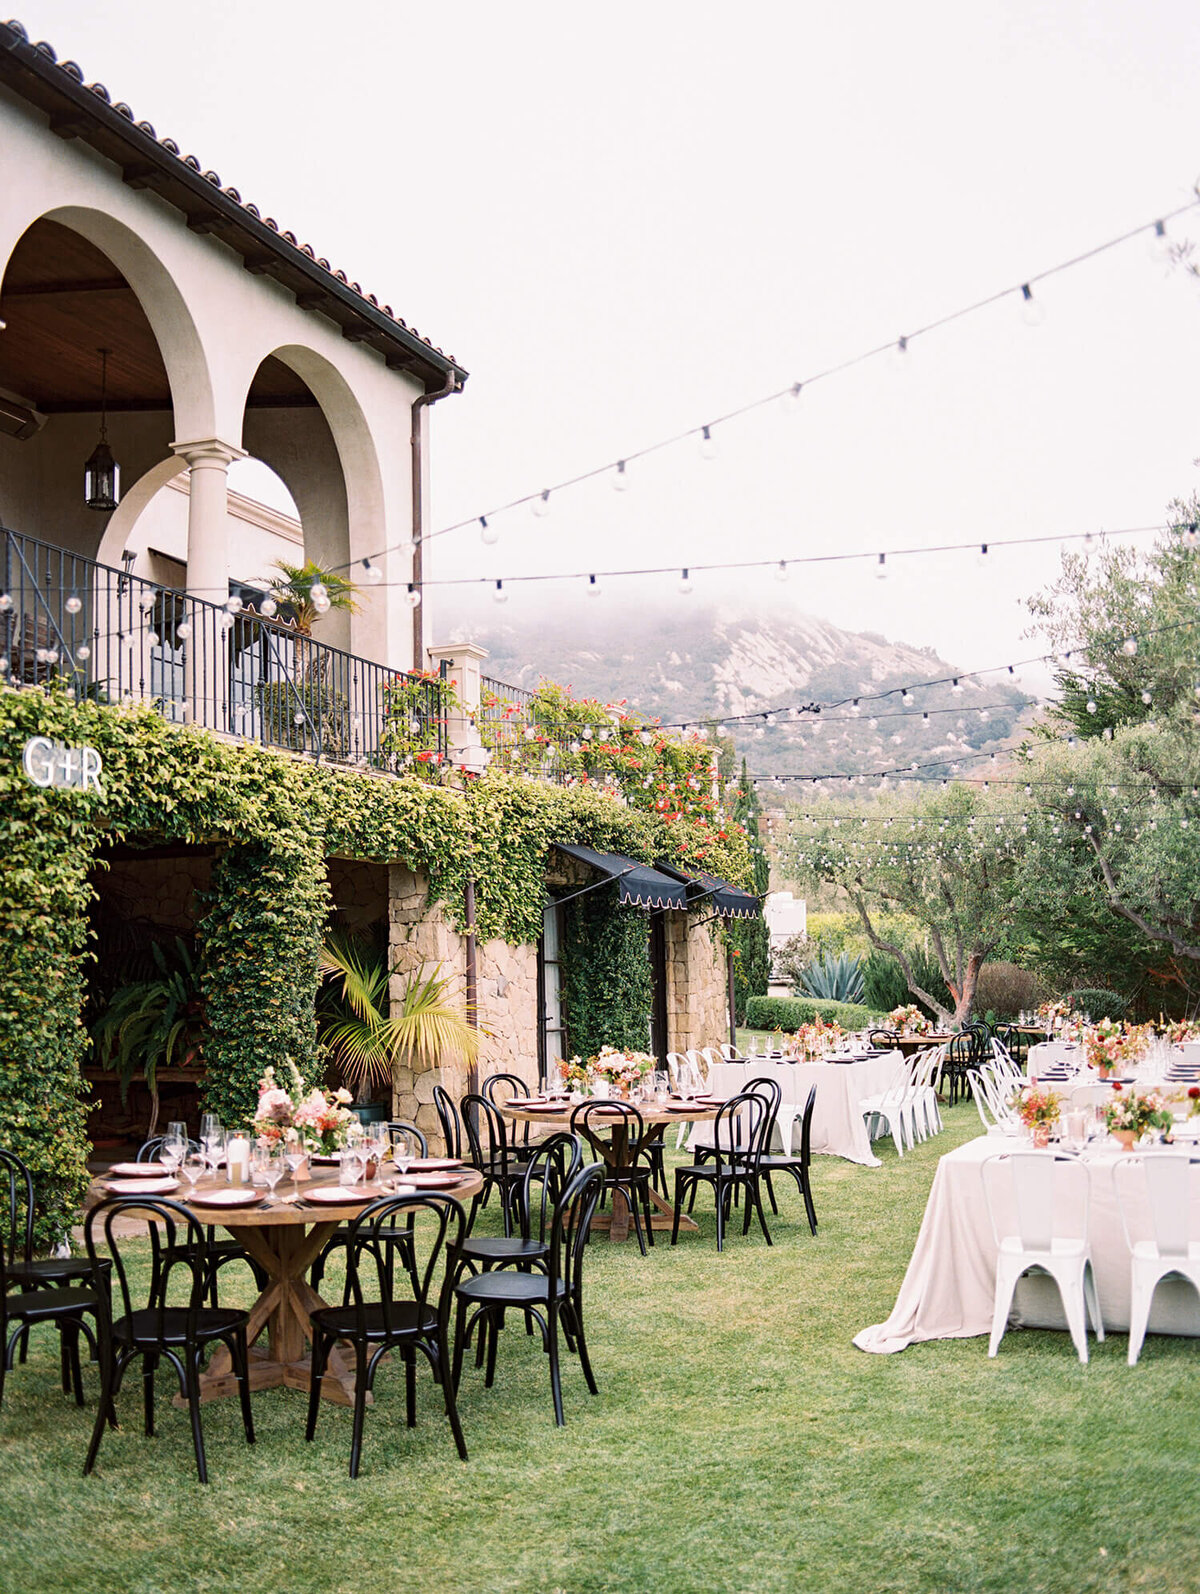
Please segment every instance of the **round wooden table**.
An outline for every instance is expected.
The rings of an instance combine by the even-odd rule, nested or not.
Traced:
[[[311,1314],[327,1304],[307,1281],[306,1274],[340,1224],[352,1222],[369,1203],[307,1205],[304,1196],[316,1188],[338,1185],[339,1169],[315,1167],[309,1180],[300,1180],[300,1202],[275,1201],[253,1207],[230,1209],[189,1203],[182,1188],[167,1198],[181,1202],[203,1226],[219,1224],[230,1232],[268,1275],[268,1283],[250,1310],[247,1330],[251,1390],[283,1386],[309,1391],[310,1362]],[[333,1347],[322,1383],[322,1396],[336,1404],[354,1406],[354,1356],[342,1346]],[[236,1394],[237,1386],[228,1351],[220,1347],[199,1380],[202,1402]],[[481,1174],[464,1167],[458,1185],[441,1192],[461,1201],[472,1199],[484,1188]],[[369,1187],[372,1201],[389,1194],[392,1178]],[[195,1189],[229,1188],[223,1178],[200,1180]],[[104,1181],[98,1181],[97,1200],[108,1194]],[[279,1189],[286,1194],[291,1183],[287,1180]],[[266,1346],[256,1343],[266,1330]],[[176,1395],[175,1403],[186,1408],[186,1402]]]
[[[661,1140],[667,1125],[714,1120],[721,1104],[703,1105],[693,1102],[674,1110],[647,1103],[633,1103],[650,1133],[648,1138]],[[571,1113],[580,1103],[568,1102],[555,1111],[534,1110],[506,1103],[498,1105],[502,1115],[517,1121],[543,1124],[556,1130],[569,1130]],[[611,1212],[597,1212],[592,1221],[593,1229],[608,1229],[610,1241],[620,1242],[628,1239],[631,1223],[629,1205],[622,1190],[613,1189]],[[624,1119],[614,1118],[611,1142],[599,1146],[607,1166],[620,1166],[627,1158],[628,1130]],[[652,1227],[659,1230],[671,1230],[675,1221],[675,1208],[658,1193],[651,1184],[648,1190],[652,1204],[657,1210],[651,1214]],[[698,1225],[687,1214],[680,1214],[680,1229],[698,1230]]]

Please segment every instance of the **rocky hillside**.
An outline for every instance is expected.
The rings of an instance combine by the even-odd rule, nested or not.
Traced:
[[[484,669],[490,677],[529,689],[543,676],[606,702],[623,701],[670,724],[745,714],[773,715],[749,725],[727,727],[754,774],[868,773],[939,760],[949,767],[982,751],[1004,751],[1025,719],[1030,699],[1010,682],[996,677],[913,690],[911,703],[896,695],[872,702],[870,695],[953,674],[955,666],[932,653],[870,633],[851,633],[814,617],[749,615],[689,604],[671,613],[541,616],[525,630],[481,612],[471,634],[490,650]],[[823,705],[821,714],[794,717],[785,711],[809,702]]]

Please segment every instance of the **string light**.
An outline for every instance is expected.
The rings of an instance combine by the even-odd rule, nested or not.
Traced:
[[[1041,326],[1045,320],[1045,309],[1042,303],[1034,297],[1029,283],[1024,283],[1021,287],[1022,302],[1021,311],[1023,321],[1028,327],[1035,328]]]
[[[531,511],[536,518],[545,518],[551,513],[550,497],[551,489],[545,488],[532,500]]]
[[[715,441],[712,437],[710,425],[704,425],[701,429],[701,438],[699,449],[701,458],[707,460],[714,460],[717,454],[717,446]]]
[[[384,573],[381,567],[373,564],[369,559],[364,558],[362,562],[364,569],[363,579],[366,584],[372,586],[377,586],[383,581]]]
[[[774,573],[776,580],[781,583],[785,583],[789,577],[787,562],[781,559],[778,564]]]
[[[502,603],[508,601],[508,594],[504,590],[503,580],[496,579],[493,594],[493,600],[497,603]]]
[[[413,583],[408,583],[405,598],[407,603],[410,608],[415,610],[421,604],[422,598],[422,594],[419,588]]]
[[[596,597],[600,595],[602,590],[597,580],[596,576],[593,574],[588,577],[588,583],[585,589],[588,596],[592,597]]]
[[[681,595],[690,595],[693,591],[693,584],[691,580],[688,568],[684,567],[681,571],[680,579],[678,585],[678,590]]]
[[[1165,249],[1170,247],[1165,234],[1166,223],[1188,213],[1200,206],[1200,198],[1195,198],[1156,220],[1139,224],[1125,232],[972,303],[946,313],[890,343],[867,349],[730,411],[700,427],[702,450],[706,441],[716,449],[710,433],[716,425],[786,399],[797,399],[802,389],[843,374],[872,359],[885,355],[900,368],[908,366],[905,356],[912,341],[982,311],[1016,292],[1020,293],[1023,313],[1028,305],[1042,306],[1033,297],[1033,285],[1076,267],[1149,232],[1156,246],[1161,238]],[[527,494],[487,510],[489,516],[530,504],[536,513],[548,513],[549,492],[564,490],[611,471],[618,462],[609,461],[534,494]],[[696,434],[694,425],[625,456],[625,463],[671,447]],[[427,534],[431,538],[450,534],[478,522],[477,514]],[[371,557],[380,557],[389,550],[382,549]]]
[[[878,580],[883,580],[887,579],[888,572],[886,566],[886,553],[878,553],[875,575]]]
[[[616,464],[614,473],[611,479],[611,484],[614,491],[619,492],[626,492],[630,484],[629,476],[627,470],[627,464],[625,460],[619,460]]]
[[[490,523],[487,516],[479,516],[480,533],[481,541],[486,545],[495,545],[499,539],[499,530],[494,524]]]

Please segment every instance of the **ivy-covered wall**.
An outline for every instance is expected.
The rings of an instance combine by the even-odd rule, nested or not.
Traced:
[[[569,1049],[575,1056],[594,1056],[604,1044],[646,1052],[650,1049],[649,1027],[652,996],[652,976],[648,949],[650,916],[643,910],[619,903],[616,884],[577,897],[562,910],[565,923],[561,942],[562,994]]]
[[[340,770],[167,722],[150,708],[77,703],[66,693],[3,688],[0,699],[0,1134],[36,1170],[44,1240],[60,1233],[86,1189],[82,1062],[88,1041],[79,1018],[86,959],[87,876],[99,837],[138,845],[169,841],[212,844],[218,849],[199,939],[211,1037],[205,1051],[208,1103],[233,1123],[250,1115],[261,1068],[292,1058],[309,1078],[317,1071],[312,1013],[317,950],[329,907],[324,865],[329,855],[380,862],[400,861],[423,872],[456,928],[463,929],[463,883],[476,880],[476,930],[480,941],[535,942],[540,932],[548,851],[555,840],[618,851],[642,860],[692,861],[737,883],[747,883],[749,855],[740,829],[715,836],[712,827],[681,815],[635,811],[595,789],[564,790],[513,775],[492,774],[461,789]],[[20,769],[23,744],[34,734],[99,749],[104,765],[102,794],[34,788]]]

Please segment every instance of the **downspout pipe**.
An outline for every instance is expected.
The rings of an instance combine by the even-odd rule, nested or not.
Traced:
[[[418,591],[423,578],[423,554],[425,510],[423,482],[424,470],[424,408],[462,390],[457,373],[452,371],[447,374],[443,388],[423,393],[413,402],[411,409],[412,493],[411,535],[414,546],[412,566],[412,580]],[[425,664],[424,602],[412,609],[412,667],[414,671],[424,670]]]
[[[477,948],[475,926],[475,880],[469,877],[464,884],[465,958],[465,997],[467,1005],[468,1023],[477,1030],[479,1026],[477,1003]],[[473,1093],[478,1091],[478,1066],[473,1061],[469,1070],[469,1090]]]

